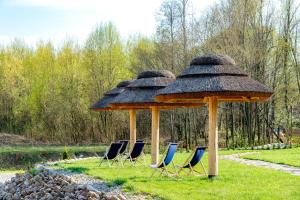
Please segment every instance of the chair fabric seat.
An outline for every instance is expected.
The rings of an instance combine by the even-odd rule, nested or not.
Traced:
[[[142,142],[139,142],[135,143],[133,148],[130,154],[131,155],[127,157],[127,159],[136,160],[142,153],[145,145],[146,144]]]
[[[170,165],[168,164],[172,161],[176,151],[177,147],[177,143],[171,143],[169,146],[169,148],[165,158],[162,163],[157,167],[160,168],[161,168],[165,166]]]
[[[108,151],[104,156],[103,159],[110,160],[116,158],[119,154],[120,148],[121,148],[123,144],[121,143],[112,143]]]
[[[193,167],[198,164],[201,159],[203,156],[206,149],[206,147],[198,147],[195,151],[195,152],[192,158],[187,165],[183,166],[183,168],[188,168]]]

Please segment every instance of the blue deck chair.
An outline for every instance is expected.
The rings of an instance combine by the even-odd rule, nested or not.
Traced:
[[[174,173],[170,171],[167,168],[167,167],[171,162],[175,170],[175,164],[174,166],[173,160],[177,147],[178,144],[176,143],[170,143],[165,153],[164,154],[163,159],[156,165],[150,165],[150,167],[154,169],[154,171],[151,176],[152,177],[154,176],[155,172],[160,171],[160,175],[164,174],[168,176],[171,176],[169,175]]]
[[[122,143],[122,146],[119,152],[120,155],[126,154],[125,153],[127,149],[127,145],[128,147],[129,141],[127,140],[121,140],[118,142]]]
[[[184,171],[184,169],[189,169],[189,173],[187,172],[185,173],[190,174],[196,175],[195,174],[195,173],[202,174],[199,171],[195,170],[195,166],[200,162],[200,163],[205,174],[206,176],[207,174],[207,173],[203,164],[201,160],[203,156],[206,149],[206,147],[197,147],[195,151],[191,153],[191,154],[182,166],[181,165],[177,173],[179,176],[180,172]]]
[[[106,152],[104,156],[102,158],[100,162],[100,167],[101,165],[104,161],[107,161],[109,166],[109,167],[114,163],[120,161],[119,159],[119,155],[118,157],[121,148],[123,144],[124,143],[120,143],[119,142],[115,143],[111,143],[110,147],[109,148]],[[113,162],[110,164],[109,160]],[[122,162],[120,162],[121,164],[122,165],[123,165]]]
[[[140,139],[135,141],[138,143],[139,142],[143,142],[145,141]]]
[[[146,160],[145,162],[145,156],[143,152],[145,145],[145,143],[143,142],[136,142],[133,147],[131,151],[128,155],[126,155],[124,163],[125,161],[126,163],[126,160],[130,161],[130,163],[134,165],[138,162],[140,157],[142,157],[145,165]]]

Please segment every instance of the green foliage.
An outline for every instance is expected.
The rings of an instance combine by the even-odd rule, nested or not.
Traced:
[[[119,34],[112,23],[98,25],[88,38],[84,47],[80,47],[76,42],[70,40],[65,42],[60,48],[55,49],[51,43],[40,42],[34,49],[30,48],[20,41],[15,41],[0,51],[0,101],[2,102],[0,106],[0,131],[25,134],[30,137],[45,141],[71,143],[80,143],[86,141],[104,141],[111,138],[104,137],[100,134],[114,135],[118,126],[111,126],[108,124],[123,124],[125,114],[118,114],[104,113],[100,114],[94,113],[89,110],[90,105],[100,98],[106,91],[115,87],[118,82],[125,79],[129,79],[132,75],[128,68],[124,46],[121,42]]]
[[[71,157],[68,149],[66,145],[64,148],[63,156],[63,160],[69,160]]]
[[[33,168],[28,171],[30,174],[34,176],[35,175],[39,173],[41,171],[35,168]]]

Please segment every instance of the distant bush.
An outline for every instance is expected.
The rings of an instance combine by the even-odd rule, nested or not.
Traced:
[[[68,148],[65,146],[63,154],[63,160],[69,160],[71,158]]]

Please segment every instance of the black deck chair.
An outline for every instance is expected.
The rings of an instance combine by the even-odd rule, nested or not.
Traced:
[[[100,162],[100,167],[104,160],[105,162],[105,159],[108,163],[109,167],[115,162],[116,162],[120,161],[121,165],[123,165],[121,160],[119,160],[119,155],[118,157],[121,148],[123,144],[124,143],[120,143],[118,142],[116,143],[111,143],[110,147],[109,148],[106,152],[105,154],[102,158]],[[110,164],[109,160],[113,162]]]
[[[165,174],[167,176],[171,176],[169,175],[174,173],[170,171],[167,168],[167,167],[171,162],[175,170],[175,164],[174,166],[173,160],[177,147],[178,144],[176,143],[170,143],[167,149],[163,155],[162,159],[158,164],[154,165],[150,165],[150,167],[154,169],[154,171],[151,176],[152,177],[154,176],[155,172],[160,171],[160,175]],[[177,175],[176,171],[175,174]]]
[[[139,142],[144,142],[144,140],[140,139],[135,141],[138,143]]]
[[[125,161],[128,160],[129,160],[132,165],[134,165],[138,162],[140,157],[142,157],[145,165],[146,165],[145,156],[143,152],[144,146],[145,148],[145,143],[143,142],[136,142],[133,147],[131,151],[127,156],[126,154]]]
[[[126,152],[128,144],[129,144],[129,141],[127,140],[121,140],[118,142],[122,143],[122,146],[120,150],[119,154],[122,155]]]
[[[195,172],[199,174],[202,174],[199,171],[195,170],[195,166],[199,163],[200,163],[205,174],[206,176],[207,174],[207,173],[203,164],[201,160],[203,156],[206,149],[206,147],[198,147],[188,158],[183,165],[182,167],[181,165],[177,173],[178,175],[185,169],[189,169],[189,173],[187,174],[191,174],[195,175]]]

